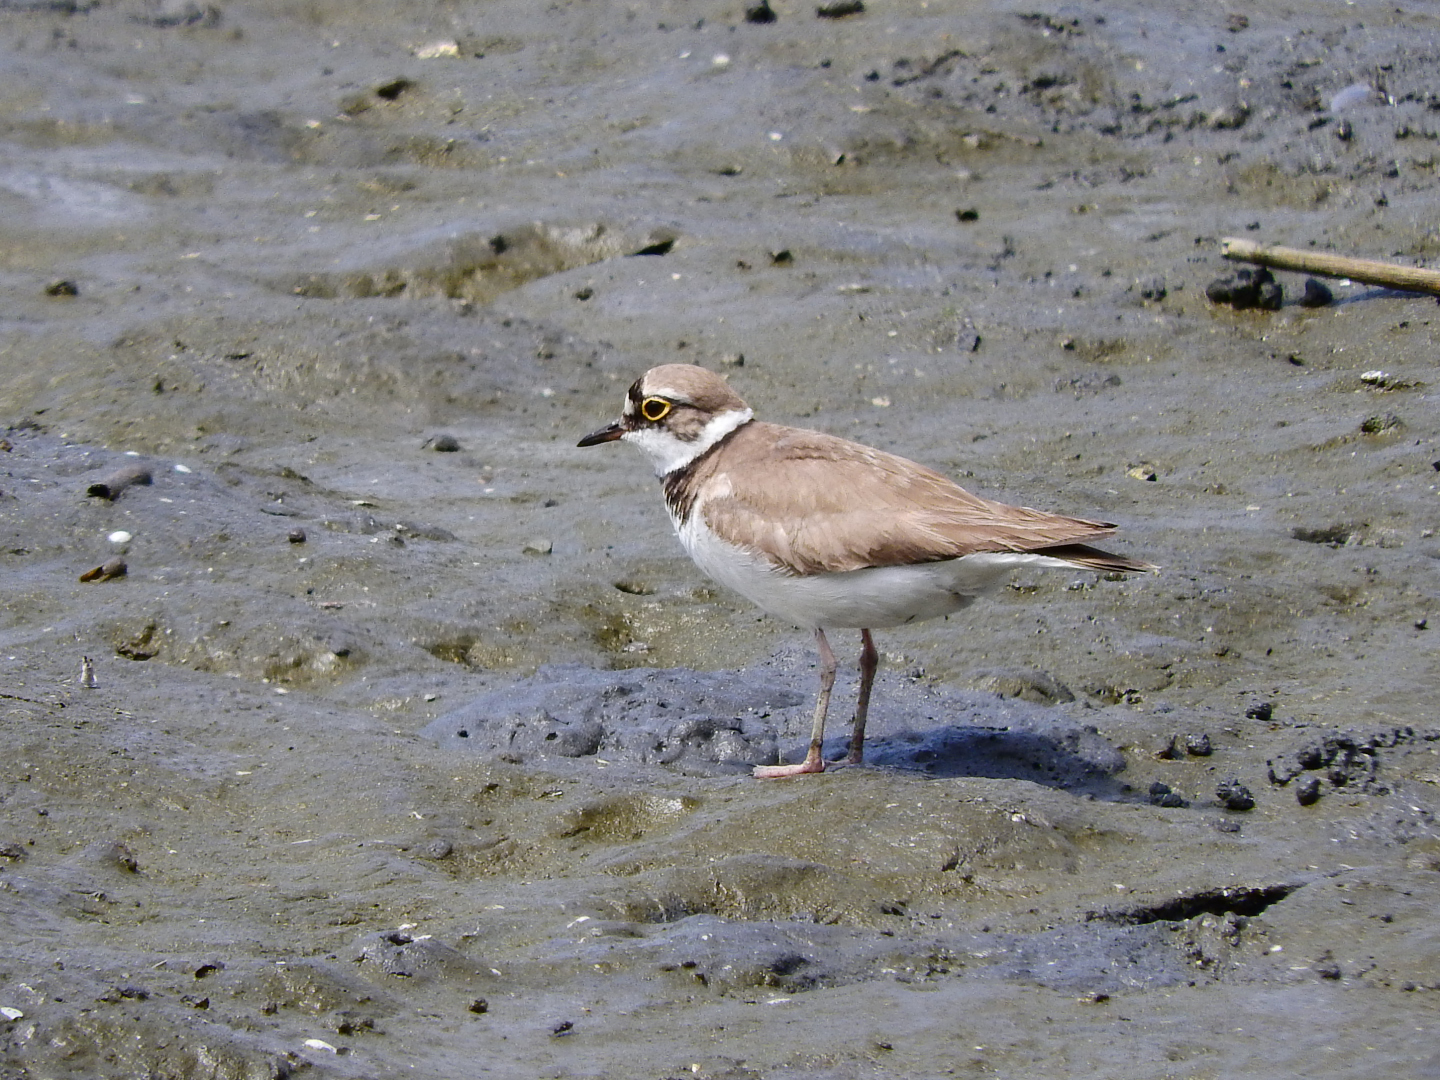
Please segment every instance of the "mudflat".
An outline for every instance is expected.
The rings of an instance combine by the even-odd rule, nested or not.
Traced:
[[[1435,298],[1332,280],[1330,302],[1279,271],[1264,307],[1225,303],[1225,236],[1426,267],[1437,259],[1440,19],[1429,4],[1300,1],[1272,11],[1136,3],[530,4],[0,1],[0,989],[0,1072],[8,1077],[351,1077],[1440,1076],[1440,870],[1436,500],[1440,461]],[[826,430],[919,460],[990,498],[1119,524],[1111,549],[1162,565],[1158,575],[1027,572],[959,617],[883,632],[868,765],[798,780],[755,782],[750,766],[803,748],[816,670],[807,634],[770,621],[701,577],[675,542],[646,461],[627,447],[576,449],[646,368],[674,361],[722,370],[763,419]],[[836,752],[855,676],[845,667],[831,709]],[[831,636],[847,666],[858,643]]]

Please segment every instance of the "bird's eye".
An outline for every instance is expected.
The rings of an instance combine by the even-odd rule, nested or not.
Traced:
[[[648,397],[641,402],[640,411],[643,417],[649,422],[657,422],[664,418],[672,408],[672,403],[660,397]]]

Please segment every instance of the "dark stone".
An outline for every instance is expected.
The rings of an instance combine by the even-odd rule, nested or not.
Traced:
[[[1157,781],[1150,786],[1148,793],[1150,804],[1166,808],[1183,808],[1189,806],[1188,801],[1165,784]]]
[[[1211,756],[1213,749],[1208,734],[1201,733],[1188,735],[1185,742],[1186,752],[1193,756]]]
[[[1261,722],[1269,722],[1273,714],[1273,703],[1267,701],[1257,703],[1252,705],[1247,709],[1245,714],[1246,718],[1257,720]]]
[[[1318,776],[1310,776],[1301,781],[1297,786],[1296,793],[1297,800],[1302,807],[1312,805],[1321,798],[1321,783]]]
[[[397,99],[405,92],[415,85],[413,81],[407,78],[401,77],[380,84],[374,88],[374,93],[384,100],[393,101]]]
[[[1314,278],[1308,278],[1305,283],[1303,293],[1298,302],[1302,307],[1315,308],[1327,306],[1333,303],[1333,293],[1326,285]]]
[[[754,24],[770,24],[777,21],[777,16],[770,6],[767,0],[760,0],[760,2],[747,7],[744,14],[745,21]]]
[[[1206,296],[1212,303],[1229,305],[1238,310],[1257,308],[1272,310],[1278,309],[1283,299],[1283,291],[1267,268],[1262,267],[1257,269],[1241,269],[1234,274],[1213,280],[1206,288]]]
[[[1241,812],[1253,809],[1256,804],[1251,792],[1235,778],[1226,778],[1216,789],[1217,796],[1224,808],[1233,811]]]

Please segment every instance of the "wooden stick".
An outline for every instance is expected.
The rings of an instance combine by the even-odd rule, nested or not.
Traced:
[[[1228,259],[1259,264],[1280,269],[1343,278],[1399,290],[1440,296],[1440,271],[1407,267],[1394,264],[1261,244],[1237,238],[1222,238],[1222,255]]]

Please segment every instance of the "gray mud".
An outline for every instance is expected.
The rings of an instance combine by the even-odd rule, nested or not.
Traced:
[[[1440,22],[1430,4],[1303,1],[1267,12],[1202,5],[874,3],[844,19],[776,0],[773,22],[747,22],[743,5],[0,2],[0,734],[0,1074],[28,1077],[325,1077],[1440,1076],[1440,870],[1436,492],[1435,300],[1333,281],[1332,305],[1302,307],[1303,279],[1280,273],[1281,308],[1238,311],[1206,300],[1227,234],[1426,266],[1437,258]],[[808,641],[704,581],[675,544],[644,460],[626,448],[575,449],[647,366],[676,359],[721,368],[764,418],[822,428],[930,463],[991,497],[1120,522],[1117,549],[1164,565],[1160,575],[1024,574],[962,617],[884,633],[870,764],[796,782],[753,782],[747,766],[803,746],[815,673]],[[845,673],[832,712],[836,753],[854,675]]]

